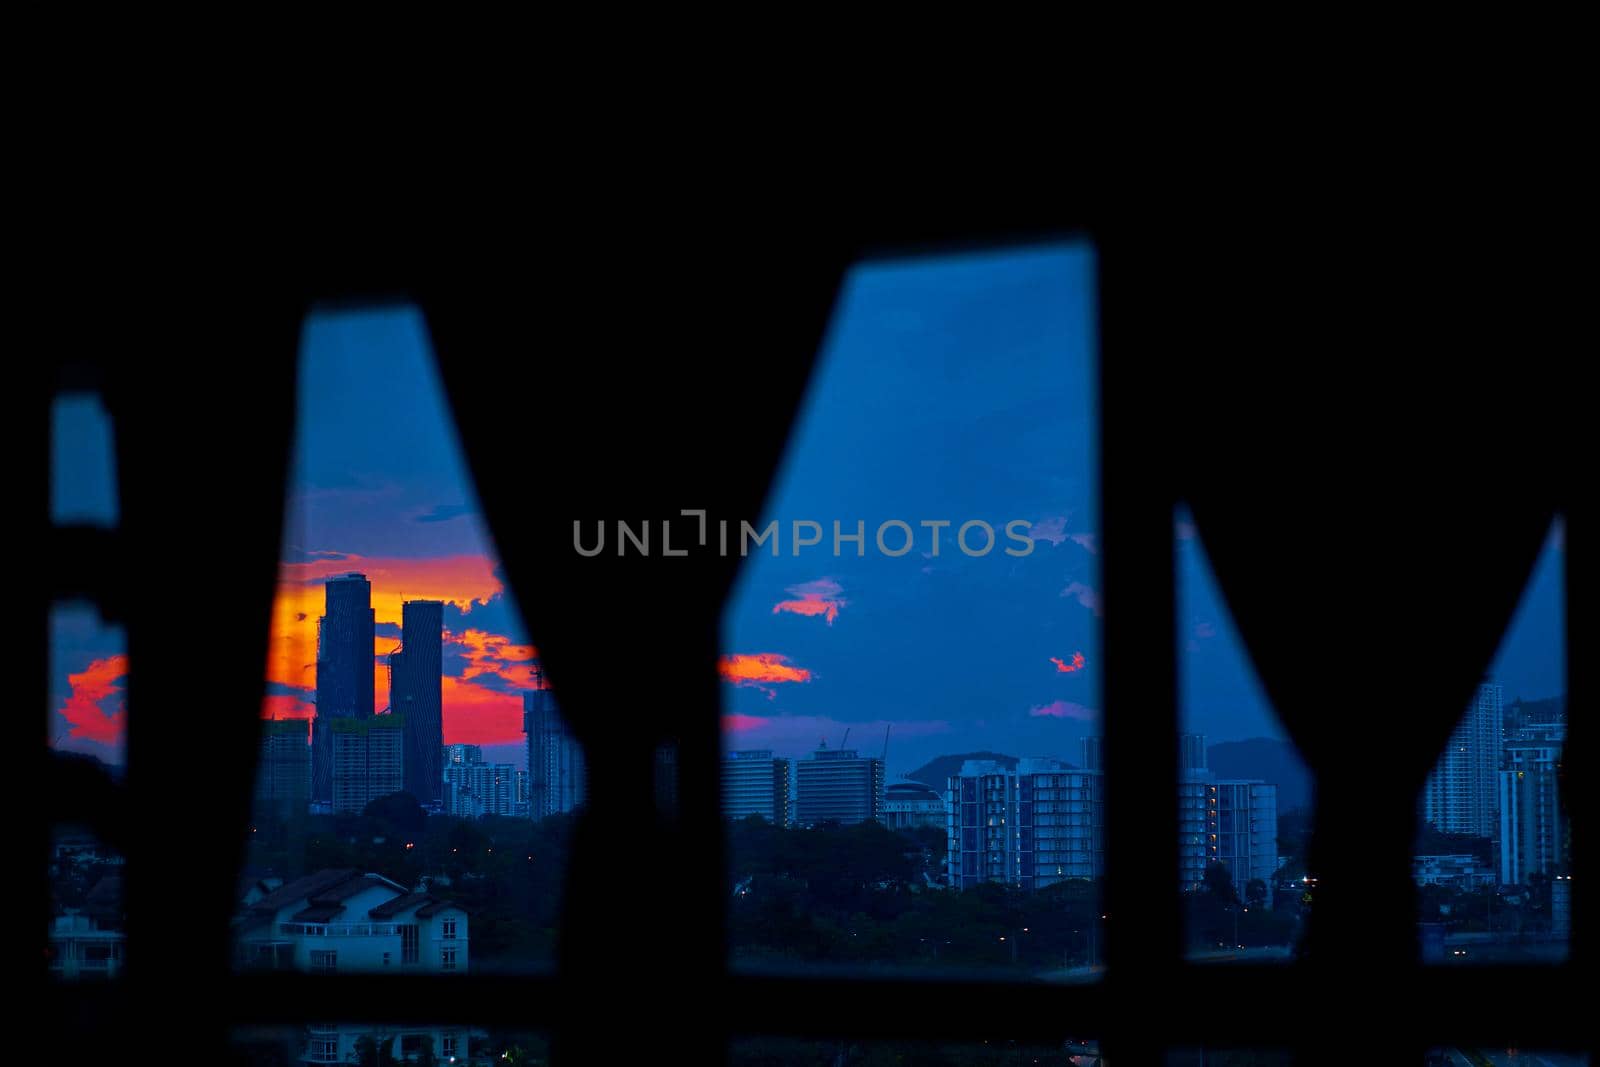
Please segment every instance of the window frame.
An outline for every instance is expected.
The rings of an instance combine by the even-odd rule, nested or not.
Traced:
[[[712,828],[720,754],[714,728],[680,740],[687,762],[709,769],[711,788],[684,788],[679,820],[646,827],[607,825],[604,811],[585,815],[590,841],[624,832],[647,837],[645,854],[684,854],[678,900],[690,901],[692,927],[709,948],[694,958],[671,956],[671,967],[689,970],[718,1011],[687,1020],[651,1006],[666,970],[646,962],[620,981],[596,955],[639,948],[636,923],[608,931],[597,908],[575,908],[564,920],[563,947],[553,974],[516,977],[464,974],[451,986],[407,976],[430,1012],[464,1022],[549,1029],[571,1051],[593,1037],[576,1007],[599,993],[670,1032],[691,1033],[702,1048],[734,1032],[967,1039],[989,1036],[1059,1038],[1066,1032],[1095,1036],[1117,1061],[1148,1062],[1166,1048],[1208,1040],[1319,1052],[1335,1034],[1335,1023],[1305,1019],[1304,1005],[1346,1003],[1349,977],[1336,963],[1313,960],[1290,968],[1243,965],[1201,970],[1183,960],[1176,880],[1178,827],[1168,788],[1152,789],[1148,768],[1178,765],[1170,515],[1182,494],[1170,470],[1175,454],[1150,446],[1161,408],[1152,415],[1146,353],[1182,336],[1176,328],[1149,327],[1152,274],[1140,262],[1152,249],[1116,226],[1088,225],[1098,259],[1103,580],[1110,593],[1105,621],[1106,908],[1113,916],[1104,981],[1075,989],[1018,983],[731,974],[707,918],[719,914],[720,833]],[[151,976],[142,990],[194,991],[194,1001],[220,1005],[211,1026],[297,1021],[306,981],[325,988],[353,1016],[381,1017],[392,1005],[393,986],[365,976],[233,975],[225,951],[228,871],[202,882],[219,900],[164,901],[187,846],[153,841],[123,821],[170,810],[159,770],[182,753],[182,736],[157,718],[189,681],[162,659],[160,616],[128,596],[122,565],[151,529],[152,479],[133,478],[118,495],[132,538],[120,530],[44,529],[50,559],[81,561],[81,566],[55,568],[38,602],[41,619],[57,598],[88,595],[111,617],[126,617],[134,680],[129,701],[130,762],[141,771],[124,785],[46,759],[64,801],[52,818],[89,822],[129,859],[129,977]],[[1484,972],[1419,968],[1410,945],[1377,944],[1360,1000],[1373,1026],[1412,1052],[1449,1039],[1506,1042],[1537,1020],[1550,1046],[1580,1047],[1589,1035],[1583,1021],[1547,1010],[1573,988],[1592,988],[1592,923],[1583,924],[1594,869],[1579,812],[1596,808],[1571,802],[1576,884],[1571,959],[1558,967],[1494,967],[1497,982],[1484,982]],[[292,409],[292,353],[307,294],[265,286],[243,299],[228,280],[173,340],[180,357],[205,367],[219,334],[242,338],[236,364],[250,367],[258,393],[227,422],[200,411],[191,433],[215,434],[215,448],[254,437],[284,443],[281,412]],[[889,231],[863,224],[863,245],[938,248],[958,239],[1019,244],[1057,230],[943,223]],[[54,984],[46,994],[56,1020],[100,1018],[119,1041],[148,1029],[131,996],[122,1004],[94,988]],[[331,267],[314,287],[318,298],[357,299],[395,290],[395,270]],[[569,897],[616,902],[615,872],[590,852],[568,871]],[[218,756],[236,775],[254,759],[254,730],[222,724],[216,739]],[[209,669],[235,695],[260,687],[254,647]],[[282,506],[282,464],[265,463],[242,472],[272,516]],[[178,960],[163,959],[157,939],[188,922],[199,924],[203,948]],[[1567,566],[1568,635],[1590,610],[1575,592],[1582,564],[1574,551]],[[1569,706],[1581,706],[1592,686],[1583,656],[1569,657]],[[1567,760],[1589,766],[1592,731],[1578,728],[1567,739]],[[1586,517],[1572,499],[1560,501],[1573,545],[1587,538]],[[135,302],[133,321],[154,332],[171,321]],[[243,836],[244,819],[219,802],[215,825]],[[240,523],[251,559],[278,534],[257,535]],[[1140,915],[1137,937],[1117,930],[1116,915]],[[120,446],[130,439],[124,408],[112,408]],[[1354,879],[1368,859],[1334,858]],[[1382,875],[1392,887],[1411,876],[1408,865]],[[1230,1005],[1255,1003],[1257,1014],[1241,1019]],[[1451,1006],[1448,1016],[1416,1009],[1419,1003]],[[45,663],[42,635],[27,640]],[[32,430],[47,441],[48,418]],[[1365,817],[1356,798],[1349,820]],[[217,509],[235,499],[219,491]]]

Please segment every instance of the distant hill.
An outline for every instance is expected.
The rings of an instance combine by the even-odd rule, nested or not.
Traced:
[[[985,751],[965,754],[939,756],[906,775],[908,779],[928,785],[942,791],[947,787],[949,777],[958,773],[962,764],[969,760],[991,760],[1001,764],[1009,769],[1014,768],[1017,762],[1017,757]]]
[[[1278,786],[1277,807],[1280,812],[1310,805],[1311,796],[1311,776],[1292,743],[1266,738],[1253,738],[1242,741],[1218,743],[1207,747],[1208,766],[1217,778],[1260,779]]]

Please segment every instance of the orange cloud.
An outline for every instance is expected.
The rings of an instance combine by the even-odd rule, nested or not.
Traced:
[[[812,681],[812,673],[807,669],[793,666],[785,655],[773,653],[754,654],[726,654],[719,659],[718,670],[724,680],[737,686],[755,688],[763,692],[770,701],[776,698],[776,690],[773,685],[781,683],[803,683]]]
[[[372,584],[372,600],[376,622],[401,624],[403,600],[432,599],[446,601],[465,609],[475,602],[486,601],[504,590],[494,571],[494,561],[485,555],[461,555],[426,559],[357,557],[281,563],[272,613],[266,672],[267,680],[305,689],[315,685],[317,622],[325,609],[324,579],[353,571],[366,575]],[[387,704],[387,673],[381,661],[374,664],[379,708]],[[399,645],[395,638],[380,638],[375,641],[374,655],[385,655]]]
[[[824,616],[828,624],[832,624],[847,601],[839,596],[843,589],[838,582],[830,578],[822,578],[814,581],[788,587],[786,591],[799,599],[781,601],[773,606],[772,613],[786,612],[808,617]]]
[[[811,681],[812,675],[809,670],[791,665],[787,657],[780,654],[770,653],[753,654],[728,654],[719,658],[718,669],[724,680],[740,686],[760,686],[767,683],[791,683]]]
[[[352,572],[365,574],[371,582],[375,622],[401,625],[403,600],[438,599],[466,609],[504,591],[491,558],[482,554],[419,559],[346,556],[340,558],[281,564],[272,614],[266,670],[267,680],[302,689],[314,689],[316,682],[317,623],[325,608],[324,579]],[[442,680],[444,730],[446,743],[502,744],[522,739],[521,690],[537,688],[537,648],[479,628],[445,634],[453,649],[467,657],[468,665],[460,677],[446,675]],[[390,704],[386,656],[401,644],[395,637],[377,636],[374,642],[374,703],[378,710]],[[314,715],[314,705],[294,695],[270,695],[263,700],[262,717],[303,718]]]
[[[512,643],[508,637],[477,629],[469,629],[461,633],[449,633],[448,638],[460,645],[460,651],[469,659],[469,664],[461,676],[467,680],[485,674],[496,674],[511,679],[517,675],[520,667],[521,681],[529,688],[533,688],[532,663],[538,655],[533,645]]]
[[[365,574],[372,584],[373,607],[378,622],[401,623],[401,605],[404,600],[430,599],[449,602],[464,610],[470,609],[471,603],[486,601],[503,590],[503,585],[494,572],[495,562],[483,553],[429,558],[403,558],[346,556],[300,563],[285,562],[279,567],[280,588],[283,584],[306,586],[311,591],[316,610],[309,613],[313,622],[322,612],[323,596],[321,583],[327,578],[352,572]]]
[[[1078,671],[1084,668],[1086,664],[1085,656],[1080,652],[1074,652],[1070,664],[1057,657],[1050,657],[1051,662],[1055,665],[1056,670],[1061,673],[1070,673]]]
[[[69,736],[113,745],[121,741],[126,718],[123,690],[118,683],[128,674],[128,657],[123,653],[93,660],[82,672],[68,674],[70,692],[57,710],[73,726]]]

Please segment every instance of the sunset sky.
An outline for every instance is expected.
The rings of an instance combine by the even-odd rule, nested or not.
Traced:
[[[891,777],[940,754],[977,750],[1076,759],[1078,737],[1096,728],[1100,703],[1100,597],[1094,394],[1093,255],[1079,245],[860,266],[847,278],[812,386],[763,520],[822,522],[825,542],[796,556],[752,552],[724,617],[724,733],[730,748],[772,748],[795,757],[850,731],[850,745],[877,754],[888,726]],[[490,746],[490,758],[523,764],[520,706],[534,653],[506,591],[441,392],[420,315],[407,308],[313,314],[304,329],[297,443],[261,714],[304,717],[314,709],[316,628],[326,577],[358,570],[371,580],[378,627],[373,657],[379,711],[388,705],[383,655],[397,646],[403,599],[445,600],[444,738]],[[1182,694],[1186,723],[1217,741],[1282,734],[1260,694],[1204,560],[1203,533],[1177,515],[1174,542],[1179,569]],[[121,637],[80,607],[58,611],[52,627],[51,743],[118,761],[123,727]],[[1509,700],[1563,692],[1561,535],[1558,527],[1493,669]],[[56,514],[102,520],[115,514],[93,405],[57,406]],[[896,559],[877,553],[871,533],[885,519],[902,519],[918,530],[914,550]],[[956,526],[980,518],[996,528],[997,546],[987,556],[965,557],[953,545]],[[831,555],[831,520],[866,522],[867,555]],[[1328,596],[1365,596],[1381,611],[1381,595],[1329,562]],[[1023,519],[1035,551],[1021,558],[1004,555],[1006,522]],[[936,557],[921,520],[950,520]]]

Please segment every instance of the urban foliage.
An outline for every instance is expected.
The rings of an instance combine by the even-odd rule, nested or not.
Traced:
[[[354,868],[378,873],[410,888],[427,879],[431,891],[460,905],[471,917],[473,970],[547,961],[552,959],[573,816],[560,815],[541,820],[490,816],[475,820],[437,815],[421,818],[421,809],[405,793],[374,800],[361,815],[317,815],[258,820],[253,827],[248,873],[251,880],[274,876],[291,880],[324,868]]]

